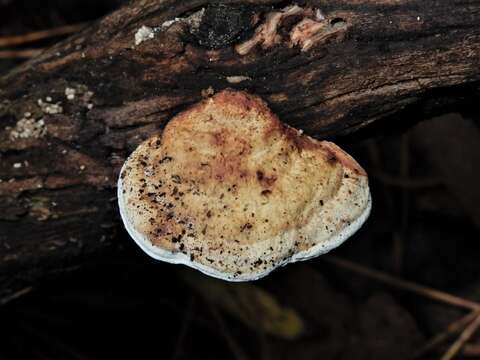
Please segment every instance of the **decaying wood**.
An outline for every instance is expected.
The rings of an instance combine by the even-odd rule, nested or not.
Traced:
[[[42,275],[78,264],[82,258],[111,246],[121,228],[116,207],[115,184],[120,166],[131,151],[145,138],[161,129],[170,117],[212,92],[228,87],[245,89],[263,97],[283,121],[318,137],[347,134],[408,107],[419,110],[454,103],[465,98],[477,96],[480,77],[480,3],[475,0],[417,0],[347,1],[341,0],[301,1],[296,4],[265,0],[236,2],[226,1],[213,5],[201,0],[139,0],[126,6],[15,70],[0,81],[0,294],[4,295],[32,283]]]

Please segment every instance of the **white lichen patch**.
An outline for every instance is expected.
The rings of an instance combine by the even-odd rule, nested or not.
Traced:
[[[152,28],[144,25],[143,26],[139,28],[135,34],[135,45],[137,46],[141,44],[142,42],[153,39],[155,36],[155,29]]]
[[[181,21],[181,18],[173,18],[175,19],[168,20],[163,23],[162,23],[161,27],[163,28],[167,28],[174,24],[175,23]]]
[[[87,109],[91,110],[93,107],[92,99],[94,95],[94,92],[90,91],[87,86],[81,84],[79,85],[71,86],[67,86],[64,91],[65,96],[68,101],[73,102],[75,101],[82,106],[86,107]]]
[[[181,18],[177,17],[173,19],[165,21],[158,27],[153,27],[142,25],[136,32],[134,38],[134,42],[135,46],[138,46],[144,42],[150,40],[154,39],[156,34],[160,31],[170,28],[173,24],[177,23],[181,23],[189,26],[191,32],[196,31],[200,26],[203,17],[205,12],[205,8],[200,9],[202,10],[197,11],[186,17]]]
[[[14,128],[7,127],[6,130],[9,131],[9,138],[13,141],[18,139],[39,138],[43,137],[46,133],[46,127],[45,123],[43,119],[36,120],[32,118],[23,118],[17,122]]]
[[[202,9],[193,13],[187,17],[181,18],[176,18],[169,20],[165,21],[161,26],[163,28],[167,28],[178,22],[187,24],[191,29],[197,29],[199,28],[205,12],[205,8],[202,8]]]
[[[226,78],[227,82],[231,83],[232,84],[237,84],[244,81],[249,80],[251,80],[251,78],[247,76],[239,75],[235,75],[237,76],[227,76]]]
[[[67,99],[67,100],[72,101],[75,99],[76,94],[76,90],[73,88],[67,87],[65,90],[65,95]]]
[[[322,11],[320,9],[316,9],[315,12],[315,19],[318,21],[325,20],[326,18]]]
[[[44,102],[42,99],[38,99],[37,103],[38,105],[45,114],[54,115],[63,113],[63,107],[62,107],[60,102],[56,103],[51,103],[52,99],[49,97],[47,97]]]
[[[202,8],[202,9],[192,14],[184,19],[185,23],[190,26],[191,29],[195,29],[194,30],[199,28],[202,20],[205,13],[205,8]]]

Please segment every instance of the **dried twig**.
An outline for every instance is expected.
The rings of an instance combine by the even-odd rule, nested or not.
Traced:
[[[14,46],[28,43],[53,37],[71,34],[80,31],[88,24],[84,23],[78,24],[73,24],[45,30],[33,32],[25,34],[10,36],[0,37],[0,47]]]
[[[474,321],[469,324],[460,335],[458,339],[454,342],[441,359],[442,360],[449,360],[453,359],[463,346],[472,336],[476,332],[480,326],[480,309],[476,313],[476,317]]]
[[[0,51],[0,59],[27,59],[38,56],[40,54],[45,50],[40,48],[39,49],[35,49],[15,50],[6,50]]]
[[[23,296],[29,293],[33,290],[33,287],[29,286],[31,287],[27,287],[15,292],[6,297],[0,299],[0,306],[6,305],[6,304]]]
[[[192,318],[194,306],[195,298],[192,296],[189,302],[183,318],[182,325],[177,340],[176,346],[171,358],[173,360],[180,359],[183,346],[182,346],[188,330]]]
[[[469,300],[441,291],[398,278],[383,272],[371,269],[365,266],[329,255],[323,257],[323,259],[337,266],[353,271],[357,273],[385,283],[392,286],[416,293],[417,294],[437,301],[446,303],[450,305],[480,311],[480,303]]]
[[[42,343],[44,344],[48,344],[59,358],[64,358],[80,360],[85,360],[87,357],[81,352],[78,349],[74,348],[68,343],[63,340],[61,336],[50,331],[45,327],[38,328],[36,325],[22,319],[20,319],[17,324],[18,327],[30,334]]]
[[[223,320],[222,316],[216,308],[215,306],[211,305],[209,307],[211,312],[218,324],[220,333],[223,336],[231,350],[236,360],[248,360],[248,357],[232,335]]]
[[[477,314],[474,310],[468,314],[450,324],[444,331],[438,334],[429,340],[426,345],[417,352],[414,356],[415,360],[416,359],[421,357],[436,347],[441,344],[450,337],[459,332],[463,329],[474,320]]]
[[[474,357],[479,357],[480,359],[480,344],[465,344],[463,348],[462,354],[465,356]]]

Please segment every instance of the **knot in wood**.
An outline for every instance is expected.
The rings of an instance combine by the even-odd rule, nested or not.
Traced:
[[[253,24],[252,20],[254,12],[251,6],[245,5],[213,4],[209,4],[206,8],[199,28],[193,34],[196,40],[200,46],[210,49],[218,49],[227,47],[234,43],[247,37],[253,28]]]

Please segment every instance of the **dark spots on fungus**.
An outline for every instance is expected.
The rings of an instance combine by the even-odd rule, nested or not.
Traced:
[[[272,186],[277,179],[278,178],[274,175],[270,177],[267,177],[264,173],[263,171],[258,170],[256,173],[257,180],[263,184],[267,186]]]
[[[267,196],[273,192],[270,190],[263,190],[262,192],[261,190],[261,195],[263,196]]]
[[[242,225],[240,229],[241,231],[242,232],[247,229],[248,230],[252,229],[253,227],[254,226],[250,223],[244,223],[246,224]]]
[[[275,176],[272,176],[265,178],[265,182],[267,185],[268,186],[272,186],[275,181],[277,181],[277,177]]]
[[[323,200],[319,200],[321,201],[319,202],[322,207],[324,205],[324,201]]]
[[[331,153],[328,153],[327,158],[327,162],[332,165],[336,164],[338,161],[338,159],[335,154]]]
[[[181,179],[179,175],[173,175],[171,176],[172,182],[173,182],[177,184],[180,184],[181,183]]]
[[[253,264],[256,268],[257,267],[261,265],[262,263],[263,265],[263,260],[261,259],[256,260]]]
[[[217,146],[221,147],[225,146],[227,139],[226,140],[226,135],[225,133],[221,131],[222,132],[217,132],[213,134],[213,144]]]
[[[212,217],[212,213],[209,209],[206,214],[207,218],[211,218]]]

